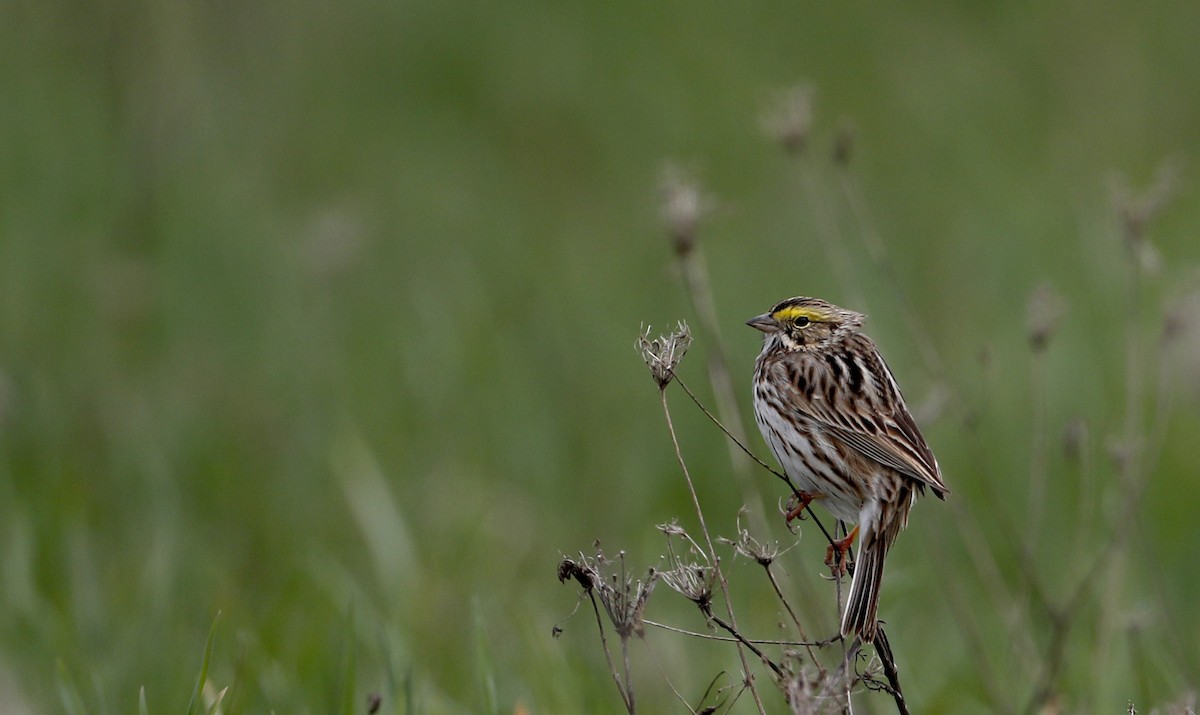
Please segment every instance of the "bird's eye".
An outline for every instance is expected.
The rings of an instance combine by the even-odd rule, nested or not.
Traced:
[[[803,328],[810,324],[810,318],[803,316],[801,316],[795,319],[795,326],[799,328]]]

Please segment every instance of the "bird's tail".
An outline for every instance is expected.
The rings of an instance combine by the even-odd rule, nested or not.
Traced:
[[[877,611],[885,559],[890,543],[883,535],[876,533],[868,536],[862,543],[856,564],[845,611],[841,626],[842,636],[856,634],[865,642],[873,642],[877,629]]]

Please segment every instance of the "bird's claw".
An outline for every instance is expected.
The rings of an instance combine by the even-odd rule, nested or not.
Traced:
[[[835,577],[839,577],[846,574],[848,567],[847,555],[858,533],[857,525],[847,536],[842,539],[833,540],[828,547],[824,564],[828,566]]]
[[[820,494],[811,493],[801,490],[796,490],[788,501],[784,513],[787,525],[796,519],[803,520],[804,518],[803,513],[812,502],[820,497]]]

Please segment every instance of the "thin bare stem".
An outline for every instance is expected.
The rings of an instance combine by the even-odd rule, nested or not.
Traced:
[[[631,693],[627,693],[612,657],[607,640],[599,606],[596,601],[596,597],[593,590],[589,589],[588,592],[596,617],[604,654],[612,677],[629,715],[634,715],[635,711]]]
[[[813,212],[816,226],[815,232],[821,243],[827,259],[840,285],[850,293],[850,298],[853,304],[862,308],[866,306],[865,297],[857,287],[862,282],[855,279],[855,270],[845,241],[838,226],[828,197],[821,187],[821,182],[813,162],[803,157],[798,157],[802,190]]]
[[[729,586],[721,568],[720,561],[707,526],[689,470],[683,457],[671,415],[665,389],[660,389],[660,396],[665,418],[678,462],[683,472],[702,532],[706,540],[707,550],[721,586],[730,623],[736,628],[736,621],[729,592]],[[761,715],[767,715],[754,681],[743,647],[739,642],[738,652],[743,670],[743,677]]]
[[[799,498],[801,494],[799,490],[787,475],[776,470],[758,457],[741,441],[725,427],[717,417],[709,411],[679,376],[675,374],[674,381],[678,383],[693,402],[725,435],[754,461],[786,484],[794,496]],[[813,510],[810,503],[805,510],[808,516],[818,527],[829,544],[833,545],[833,537]]]
[[[1049,447],[1047,420],[1049,385],[1047,378],[1046,354],[1059,328],[1065,309],[1064,301],[1049,283],[1043,282],[1032,292],[1027,305],[1027,331],[1031,356],[1030,376],[1032,406],[1030,444],[1030,465],[1027,516],[1024,529],[1027,547],[1030,551],[1041,537],[1042,518],[1046,501],[1047,463]]]
[[[626,636],[622,636],[621,640],[623,660],[623,665],[625,677],[625,691],[627,695],[627,706],[629,711],[632,715],[635,709],[634,695],[632,679],[632,670],[630,664],[628,643],[630,639]]]
[[[1137,518],[1137,510],[1128,508],[1129,499],[1139,503],[1142,490],[1140,464],[1143,410],[1142,360],[1142,336],[1138,330],[1130,330],[1125,339],[1124,423],[1122,439],[1117,457],[1117,487],[1122,498],[1125,521],[1110,549],[1111,566],[1104,587],[1105,594],[1100,603],[1101,612],[1095,659],[1096,677],[1101,677],[1109,662],[1114,642],[1120,636],[1115,632],[1121,620],[1117,610],[1121,601],[1119,595],[1127,568],[1125,543],[1133,530],[1132,524]],[[1127,293],[1123,308],[1131,326],[1140,325],[1142,313],[1142,274],[1136,255],[1131,255],[1128,262]],[[1134,238],[1126,235],[1127,242],[1133,250]]]
[[[895,664],[893,655],[884,629],[881,625],[877,630],[876,639],[873,643],[883,665],[885,676],[888,680],[890,692],[896,705],[899,715],[910,715],[902,691],[898,669]]]
[[[1131,533],[1137,528],[1135,523],[1123,522],[1110,530],[1104,543],[1094,557],[1091,565],[1080,577],[1073,590],[1060,608],[1050,612],[1051,631],[1045,667],[1026,712],[1037,713],[1054,694],[1053,685],[1062,670],[1066,655],[1065,645],[1073,622],[1072,616],[1081,608],[1084,601],[1094,593],[1095,583],[1104,572],[1104,567],[1121,565],[1118,553],[1131,538]],[[1145,480],[1132,473],[1123,473],[1124,478],[1134,480],[1128,490],[1122,489],[1124,513],[1138,512],[1145,489]],[[1164,428],[1172,391],[1160,374],[1152,433]],[[1155,551],[1149,550],[1142,558],[1152,559]],[[1122,469],[1138,469],[1137,465],[1122,465]],[[1150,470],[1142,467],[1144,474]]]
[[[1048,387],[1046,377],[1045,354],[1044,350],[1035,350],[1032,356],[1031,375],[1031,397],[1033,402],[1032,409],[1030,443],[1031,447],[1030,460],[1028,515],[1027,527],[1024,531],[1029,545],[1036,544],[1040,537],[1043,509],[1046,499],[1046,483],[1048,440],[1046,420]]]
[[[793,485],[789,477],[773,468],[752,452],[738,436],[724,426],[720,419],[707,408],[690,389],[680,376],[674,375],[674,381],[678,383],[693,402],[730,440],[757,464],[785,482],[796,494],[799,490]]]
[[[980,607],[965,594],[958,580],[954,579],[941,579],[942,583],[949,602],[950,612],[961,632],[965,636],[968,649],[975,661],[975,668],[991,699],[990,704],[993,710],[1000,712],[1015,713],[1017,708],[1008,698],[1009,690],[999,682],[993,665],[989,657],[984,636],[979,632],[979,624],[976,612]],[[931,553],[937,562],[945,563],[947,559],[942,548],[943,539],[933,538],[930,544]]]
[[[688,296],[697,315],[701,327],[708,339],[709,353],[709,374],[719,412],[730,425],[730,430],[743,442],[746,438],[746,432],[738,408],[723,341],[720,330],[706,264],[702,254],[697,248],[679,256]],[[745,495],[756,497],[758,493],[751,482],[749,466],[744,457],[731,448],[731,460],[736,475]]]
[[[676,688],[669,675],[659,659],[657,653],[650,647],[648,642],[644,642],[652,657],[653,662],[675,696],[692,715],[698,711],[687,700],[685,696]],[[652,625],[659,625],[647,620],[643,622]]]
[[[707,339],[709,376],[718,410],[739,442],[745,443],[746,433],[736,399],[706,262],[698,244],[698,228],[711,207],[709,199],[703,194],[697,182],[680,168],[668,166],[664,173],[663,188],[663,215],[684,282],[686,293],[699,320],[700,328]],[[734,474],[745,504],[754,506],[750,509],[751,519],[765,527],[765,513],[760,494],[753,484],[750,465],[740,453],[730,444],[730,458]]]
[[[963,425],[970,417],[971,411],[965,398],[948,379],[944,360],[938,350],[932,336],[899,276],[886,245],[872,218],[866,201],[852,171],[842,169],[839,174],[842,193],[859,230],[855,232],[862,238],[867,253],[882,273],[897,304],[901,316],[929,374],[946,386],[951,406]],[[962,508],[953,508],[952,512],[960,534],[979,573],[989,575],[990,586],[987,590],[1001,612],[1011,609],[1002,607],[1001,602],[1014,603],[1014,597],[1008,585],[1000,575],[1002,571],[993,549],[979,532],[972,515]],[[978,465],[990,464],[976,436],[968,428],[965,443],[975,455],[974,463]],[[1016,538],[1016,530],[1009,528],[1004,543],[1019,544],[1024,542]],[[990,489],[990,484],[1003,482],[981,476],[975,481],[985,489]],[[989,494],[987,498],[999,500],[999,496]],[[1024,555],[1017,554],[1018,561]]]
[[[899,300],[900,313],[930,375],[944,381],[946,377],[945,364],[936,348],[931,334],[921,319],[909,294],[901,280],[880,233],[875,226],[860,188],[854,180],[854,173],[848,170],[838,171],[843,194],[859,229],[856,233],[861,237],[869,255],[884,275],[894,296]]]
[[[760,649],[751,641],[742,636],[738,631],[735,626],[726,622],[718,616],[712,613],[711,608],[705,608],[705,615],[720,627],[732,635],[737,642],[750,650],[780,678],[784,678],[784,674],[781,668],[767,657],[764,652]]]
[[[798,641],[763,639],[744,639],[749,642],[758,645],[823,648],[841,639],[840,634],[827,639],[818,641]],[[709,640],[728,642],[739,642],[738,638],[714,635],[692,631],[653,621],[645,618],[643,623],[654,627],[688,636]]]
[[[1092,539],[1098,528],[1101,489],[1096,471],[1096,464],[1087,423],[1079,419],[1075,424],[1069,427],[1068,448],[1076,457],[1078,474],[1076,492],[1080,495],[1077,521],[1074,540],[1073,553],[1079,554],[1084,553],[1084,548]]]
[[[802,640],[807,642],[808,638],[800,621],[790,604],[784,595],[771,567],[771,563],[764,563],[763,567],[773,588],[776,595],[785,608],[793,622]],[[811,645],[806,644],[805,647],[811,660],[820,667],[820,662],[816,652]]]

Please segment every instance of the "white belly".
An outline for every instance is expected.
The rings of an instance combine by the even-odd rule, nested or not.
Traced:
[[[795,434],[794,426],[786,424],[771,425],[764,423],[762,415],[766,413],[778,419],[773,410],[756,410],[756,417],[761,433],[784,470],[798,488],[809,493],[824,495],[817,501],[839,520],[851,523],[858,523],[863,506],[862,498],[845,486],[844,477],[832,465],[839,464],[840,458],[829,437],[821,427],[811,422],[806,423],[808,438],[785,440],[779,434]]]

